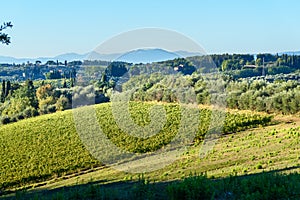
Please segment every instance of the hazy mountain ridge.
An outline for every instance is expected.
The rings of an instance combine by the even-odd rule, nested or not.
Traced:
[[[62,62],[66,60],[68,61],[81,60],[98,60],[109,61],[118,60],[127,62],[138,63],[142,62],[142,63],[162,61],[169,60],[180,57],[187,57],[191,56],[200,55],[199,53],[184,51],[178,51],[172,52],[157,48],[155,49],[139,49],[131,51],[125,53],[121,53],[101,54],[95,51],[83,54],[73,53],[66,53],[58,55],[54,57],[49,57],[27,58],[17,58],[9,56],[0,56],[0,63],[7,63],[11,64],[14,63],[18,64],[30,62],[33,63],[38,60],[44,63],[50,60],[54,60],[54,61],[58,60]]]
[[[284,54],[293,55],[300,55],[300,51],[288,51],[284,52],[278,53],[280,55]]]
[[[72,53],[66,53],[62,54],[52,57],[25,58],[18,58],[10,56],[0,56],[0,63],[7,63],[11,64],[15,63],[18,64],[30,62],[33,63],[38,60],[44,63],[50,60],[56,61],[57,60],[64,62],[65,60],[69,61],[80,60],[98,60],[109,61],[118,60],[127,62],[138,63],[156,62],[160,61],[169,60],[180,57],[189,57],[203,55],[203,54],[196,52],[190,52],[181,50],[172,52],[165,50],[157,48],[158,49],[139,49],[130,51],[125,53],[121,53],[101,54],[95,51],[89,52],[84,54]],[[284,54],[293,55],[300,55],[300,51],[287,51],[278,53],[280,55]]]
[[[168,60],[173,60],[173,59],[181,57],[181,56],[175,53],[171,52],[161,49],[137,49],[139,50],[134,50],[126,53],[117,58],[116,59],[116,60],[121,61],[132,63],[147,63],[163,61]]]
[[[37,61],[46,62],[49,60],[57,60],[62,61],[66,60],[68,61],[79,60],[83,60],[86,56],[87,54],[68,53],[67,53],[52,57],[47,57],[29,58],[17,58],[9,56],[0,56],[0,63],[7,63],[11,64],[14,63],[18,64],[30,62],[33,63]]]

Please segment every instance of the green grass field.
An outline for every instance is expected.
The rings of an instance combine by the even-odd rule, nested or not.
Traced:
[[[88,184],[92,184],[98,192],[111,190],[131,187],[139,178],[140,174],[133,174],[117,171],[111,168],[101,167],[101,163],[91,156],[82,143],[76,131],[72,111],[66,111],[25,120],[0,127],[0,157],[0,180],[2,192],[19,188],[25,188],[30,189],[27,194],[33,196],[42,194],[38,192],[44,191],[50,199],[65,194],[58,188]],[[181,180],[193,174],[206,173],[205,181],[214,178],[225,178],[231,175],[239,176],[267,171],[286,169],[290,172],[294,171],[299,172],[299,161],[300,157],[299,142],[300,123],[297,117],[292,116],[288,117],[276,118],[271,125],[263,126],[268,124],[271,117],[265,114],[241,111],[242,112],[227,112],[223,132],[227,133],[238,132],[233,134],[225,134],[217,143],[212,152],[203,159],[198,158],[201,145],[199,141],[182,155],[176,162],[162,169],[144,174],[144,178],[149,183],[160,183],[164,185],[165,181],[176,181]],[[146,139],[137,141],[134,137],[127,138],[128,144],[121,142],[120,137],[125,138],[124,134],[112,121],[111,104],[96,105],[96,113],[101,124],[107,124],[105,132],[118,145],[131,151],[136,152],[146,146],[151,144],[154,149],[159,148],[163,145],[159,142],[153,146],[154,138],[150,138],[151,142]],[[142,125],[149,123],[150,117],[146,114],[154,103],[131,103],[131,116],[136,123]],[[167,119],[178,120],[180,112],[177,104],[163,104],[167,112]],[[172,138],[174,131],[178,127],[176,121],[172,124],[167,121],[166,126],[159,135],[159,139],[164,138]],[[203,127],[199,127],[197,138],[201,141],[204,132]],[[209,117],[209,108],[200,108],[200,115],[204,112]],[[99,182],[109,188],[98,190]],[[72,198],[74,191],[65,193]],[[204,114],[201,120],[205,121]],[[165,186],[166,191],[169,186]]]

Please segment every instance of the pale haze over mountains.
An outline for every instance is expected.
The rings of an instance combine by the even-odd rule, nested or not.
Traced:
[[[17,58],[5,56],[0,56],[0,63],[11,63],[9,64],[15,63],[17,64],[31,62],[33,63],[38,60],[44,63],[50,60],[68,61],[81,60],[96,60],[111,61],[115,60],[127,62],[132,63],[146,63],[155,62],[173,59],[180,57],[185,57],[199,55],[201,54],[199,53],[185,51],[181,51],[171,52],[161,49],[155,48],[157,49],[139,49],[123,53],[100,54],[95,51],[90,52],[85,54],[69,53],[62,54],[54,57],[50,57],[28,58]]]
[[[81,60],[95,60],[112,61],[116,60],[121,61],[132,63],[148,63],[169,60],[181,57],[185,57],[201,55],[200,53],[194,52],[182,51],[178,51],[172,52],[161,49],[155,48],[157,49],[139,49],[131,51],[124,53],[104,54],[100,54],[94,51],[85,54],[69,53],[62,54],[54,57],[49,57],[27,58],[18,58],[6,56],[0,56],[0,63],[7,63],[11,64],[13,63],[18,64],[30,62],[33,63],[38,60],[44,63],[50,60],[68,61]],[[300,55],[300,51],[287,51],[285,52],[281,52],[278,54]]]

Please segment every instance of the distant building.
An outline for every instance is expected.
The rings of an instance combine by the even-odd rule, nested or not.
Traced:
[[[176,66],[172,69],[174,69],[174,71],[181,71],[184,66],[183,65],[183,64],[178,65],[180,66]]]
[[[245,65],[244,64],[243,69],[253,69],[257,67],[256,65]]]
[[[268,68],[269,67],[276,65],[276,62],[275,62],[269,61],[271,62],[265,62],[265,64]]]

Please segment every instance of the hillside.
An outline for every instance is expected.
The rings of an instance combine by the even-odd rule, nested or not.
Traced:
[[[42,186],[38,189],[50,189],[99,181],[108,184],[126,180],[120,187],[126,187],[127,181],[133,181],[138,180],[139,175],[116,171],[110,168],[101,167],[101,163],[92,157],[82,144],[74,126],[72,111],[71,110],[24,120],[0,127],[1,160],[1,187],[3,192],[20,187],[26,188]],[[297,117],[288,117],[278,118],[274,121],[272,126],[262,127],[258,124],[264,122],[264,115],[252,112],[238,111],[232,111],[227,114],[224,130],[248,130],[232,134],[226,134],[216,145],[210,155],[202,159],[199,158],[199,145],[191,147],[179,160],[164,168],[156,171],[144,174],[145,178],[150,181],[167,181],[181,179],[188,176],[192,173],[205,173],[210,177],[225,177],[231,174],[238,175],[252,174],[264,171],[269,171],[290,168],[299,170],[299,143],[300,121]],[[154,103],[131,103],[133,119],[140,125],[149,123],[149,119],[145,113]],[[96,105],[96,111],[101,124],[110,124],[107,131],[114,128],[114,123],[109,123],[111,119],[110,104]],[[167,115],[172,119],[179,115],[177,104],[164,104],[165,109],[170,111]],[[149,145],[146,141],[137,143],[132,137],[125,146],[131,151],[138,151],[135,147],[129,145],[135,143],[144,147]],[[165,129],[160,137],[169,137],[172,131],[177,126],[172,123]],[[123,137],[121,132],[111,139],[122,146],[122,142],[118,138]],[[207,112],[205,107],[199,110]],[[113,185],[108,187],[115,188],[114,183]],[[245,123],[235,123],[239,121]],[[241,124],[237,126],[233,124]],[[257,128],[250,128],[260,126]]]

